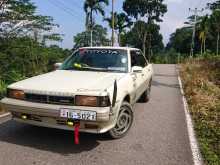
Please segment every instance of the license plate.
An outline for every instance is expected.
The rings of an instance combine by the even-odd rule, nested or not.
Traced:
[[[78,110],[64,109],[60,109],[60,117],[72,119],[79,120],[83,120],[96,121],[96,112],[92,111],[84,111]]]

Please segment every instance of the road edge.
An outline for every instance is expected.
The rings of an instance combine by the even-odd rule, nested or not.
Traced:
[[[11,119],[11,113],[7,112],[9,113],[5,113],[1,115],[0,116],[0,124],[4,123],[5,122],[6,122]]]
[[[181,77],[180,76],[178,71],[178,80],[182,97],[183,107],[184,105],[184,111],[186,119],[187,128],[189,140],[190,142],[190,146],[193,158],[194,165],[203,165],[203,161],[200,150],[198,146],[198,142],[196,138],[196,134],[195,134],[193,122],[189,111],[189,107],[187,102],[183,88]]]

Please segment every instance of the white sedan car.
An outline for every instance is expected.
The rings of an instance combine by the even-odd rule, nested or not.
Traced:
[[[119,47],[85,47],[77,50],[62,63],[57,70],[21,81],[8,86],[7,97],[0,101],[4,109],[11,112],[14,120],[34,125],[61,129],[70,130],[74,130],[76,123],[79,127],[79,131],[93,133],[102,133],[109,132],[113,138],[121,138],[127,133],[131,126],[133,121],[133,105],[138,101],[146,103],[149,99],[153,72],[152,65],[148,63],[145,57],[139,49]]]

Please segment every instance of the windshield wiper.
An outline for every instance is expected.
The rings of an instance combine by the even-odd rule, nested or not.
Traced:
[[[106,68],[102,68],[94,67],[86,66],[82,66],[81,69],[87,69],[97,71],[110,71]]]

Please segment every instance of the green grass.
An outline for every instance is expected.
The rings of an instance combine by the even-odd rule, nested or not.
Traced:
[[[190,109],[191,114],[194,121],[194,125],[200,148],[205,164],[210,165],[220,165],[220,57],[215,58],[197,59],[192,59],[187,61],[181,65],[181,76],[183,80],[183,83],[186,96]]]

